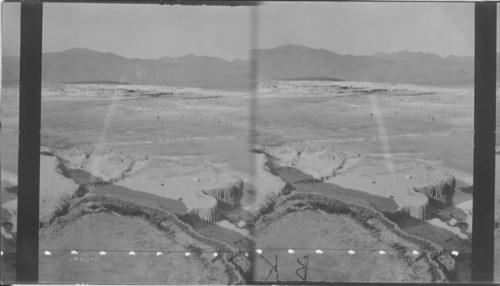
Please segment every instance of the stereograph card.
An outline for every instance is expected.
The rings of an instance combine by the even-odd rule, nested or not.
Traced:
[[[2,3],[1,171],[1,283],[82,284],[243,284],[442,283],[498,282],[499,201],[496,170],[496,63],[497,3],[242,1],[8,1]]]

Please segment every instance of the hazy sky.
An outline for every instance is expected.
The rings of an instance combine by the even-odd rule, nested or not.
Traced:
[[[454,55],[473,55],[473,25],[474,5],[469,3],[460,4],[442,3],[272,3],[258,7],[259,48],[271,48],[286,44],[298,44],[314,48],[323,48],[342,54],[369,55],[379,52],[395,52],[403,50],[429,52],[443,56]],[[158,58],[164,56],[182,56],[188,54],[217,56],[230,60],[237,58],[248,59],[250,43],[250,7],[196,7],[182,6],[83,4],[44,4],[44,52],[55,52],[77,47],[115,53],[130,58]],[[4,56],[19,56],[19,27],[20,5],[16,3],[2,3],[2,44]]]

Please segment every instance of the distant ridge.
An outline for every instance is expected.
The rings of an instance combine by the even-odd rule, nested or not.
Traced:
[[[323,78],[333,78],[348,81],[359,81],[393,83],[402,83],[426,85],[473,85],[474,66],[472,57],[450,57],[444,58],[434,54],[404,51],[396,53],[381,53],[370,56],[341,55],[324,49],[313,49],[298,45],[287,45],[271,49],[257,50],[257,56],[259,64],[259,77],[266,79]]]
[[[379,53],[369,56],[341,55],[325,49],[315,49],[297,45],[286,45],[275,48],[255,50],[258,64],[258,80],[335,80],[417,84],[426,85],[472,85],[474,72],[473,58],[452,56],[444,58],[434,54],[418,52]],[[189,55],[181,57],[163,57],[159,59],[130,59],[111,53],[103,53],[87,49],[77,48],[55,53],[44,53],[42,76],[44,82],[71,83],[123,83],[147,85],[161,85],[224,89],[243,89],[250,88],[251,84],[249,77],[249,62],[240,60],[228,61],[217,57]],[[19,58],[3,57],[2,80],[4,84],[18,83],[19,74]]]
[[[344,81],[340,79],[321,77],[308,77],[306,78],[300,78],[282,79],[276,79],[274,80],[287,81],[331,81],[335,82]]]
[[[63,82],[66,84],[101,84],[118,85],[130,85],[130,83],[117,81],[81,81],[77,82]]]

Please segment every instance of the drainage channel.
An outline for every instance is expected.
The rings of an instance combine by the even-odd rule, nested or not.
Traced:
[[[90,193],[100,195],[106,195],[113,196],[136,203],[160,208],[161,209],[176,214],[185,214],[188,210],[182,201],[167,198],[145,192],[135,190],[108,182],[103,181],[102,179],[80,169],[73,169],[64,165],[64,160],[58,157],[59,163],[58,167],[62,172],[64,176],[71,179],[79,185],[78,193]]]

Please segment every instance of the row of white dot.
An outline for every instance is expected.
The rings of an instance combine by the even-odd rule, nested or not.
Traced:
[[[456,256],[460,255],[458,251],[455,250],[450,253],[455,256]],[[318,254],[322,254],[324,253],[322,250],[318,249],[314,252]],[[78,251],[72,249],[71,254],[74,255],[78,255]],[[347,252],[351,255],[352,255],[356,254],[354,250],[348,250]],[[44,253],[46,256],[50,256],[53,254],[49,251],[45,251]],[[264,252],[260,249],[256,249],[255,251],[260,255]],[[292,249],[288,249],[288,253],[290,254],[294,254],[296,252]],[[420,251],[414,250],[412,252],[413,255],[418,255]],[[380,250],[379,253],[380,255],[384,255],[387,253],[383,250]],[[134,251],[130,251],[128,254],[132,256],[137,254]],[[105,255],[108,254],[104,251],[100,251],[99,254],[101,255]],[[185,252],[185,256],[188,257],[192,254],[189,252]],[[218,257],[218,253],[214,251],[213,255],[214,257]],[[155,253],[158,256],[160,256],[164,253],[160,252]],[[245,253],[245,256],[247,257],[250,255],[247,253]],[[1,251],[1,255],[3,255],[3,251]]]
[[[457,256],[459,255],[459,252],[455,250],[451,252],[452,255]],[[322,250],[318,249],[314,251],[318,254],[322,254],[324,253]],[[347,251],[350,255],[354,255],[356,252],[353,250],[349,250]],[[292,249],[288,249],[288,253],[290,254],[294,254],[296,252]],[[419,251],[415,250],[413,250],[412,253],[414,255],[418,255],[420,254]],[[383,250],[380,250],[379,253],[380,255],[384,255],[387,253]],[[257,249],[256,251],[258,254],[262,254],[263,253],[261,249]]]

